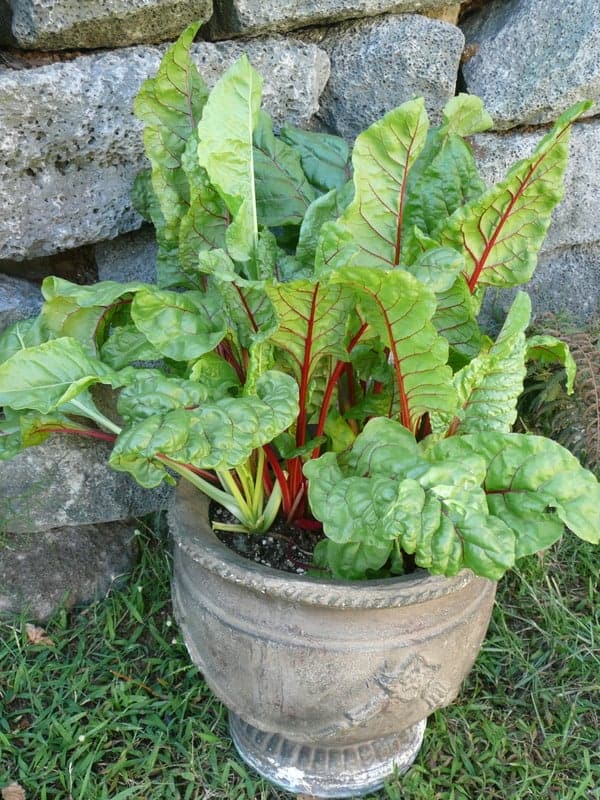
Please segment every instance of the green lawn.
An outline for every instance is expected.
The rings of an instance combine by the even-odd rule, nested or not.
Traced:
[[[58,615],[45,627],[55,646],[29,644],[24,620],[0,621],[0,789],[15,780],[25,789],[27,800],[120,800],[145,797],[149,800],[276,798],[291,797],[271,788],[240,763],[227,737],[226,715],[190,664],[172,618],[169,600],[169,559],[167,546],[162,536],[143,531],[143,558],[124,591],[114,591],[107,599],[75,613]],[[598,798],[600,782],[600,730],[598,581],[600,552],[570,539],[542,558],[532,558],[501,584],[490,631],[474,669],[455,705],[430,717],[422,751],[410,772],[373,797],[395,800],[493,800]]]

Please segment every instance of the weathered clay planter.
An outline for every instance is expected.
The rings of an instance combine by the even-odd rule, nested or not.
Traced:
[[[274,783],[290,791],[325,797],[351,797],[378,789],[394,770],[406,771],[420,749],[427,715],[453,701],[477,654],[488,625],[496,586],[465,571],[451,580],[424,574],[363,583],[329,582],[285,574],[247,561],[223,545],[214,535],[208,523],[206,499],[190,485],[180,485],[170,517],[175,549],[173,590],[175,611],[191,656],[211,688],[230,710],[230,732],[243,759]]]

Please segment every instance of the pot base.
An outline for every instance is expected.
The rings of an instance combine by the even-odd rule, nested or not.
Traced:
[[[407,771],[414,761],[421,747],[426,724],[426,719],[397,734],[384,738],[353,745],[329,747],[325,744],[302,744],[289,740],[279,734],[260,731],[230,711],[229,725],[233,742],[244,761],[256,771],[271,782],[288,791],[326,798],[339,798],[360,796],[382,788],[385,780],[396,771],[399,775]]]

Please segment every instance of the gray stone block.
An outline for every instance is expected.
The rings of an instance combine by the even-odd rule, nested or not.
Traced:
[[[492,0],[465,21],[462,27],[472,55],[463,66],[463,73],[469,93],[481,96],[500,131],[522,124],[540,124],[554,119],[571,104],[582,99],[600,100],[600,0],[578,0],[550,3],[545,0]]]
[[[417,15],[383,16],[376,19],[341,25],[326,32],[318,44],[329,54],[331,62],[331,76],[321,100],[321,116],[326,123],[347,139],[354,139],[359,132],[377,120],[388,111],[415,96],[424,96],[427,109],[434,120],[438,119],[441,108],[454,95],[459,62],[464,43],[463,35],[457,27],[441,21]]]
[[[212,13],[212,0],[84,0],[8,0],[13,13],[9,31],[18,46],[28,49],[57,50],[64,49],[82,49],[159,42],[176,38],[187,25],[195,20],[207,21]]]
[[[100,243],[95,247],[96,259],[99,280],[112,280],[120,282],[143,281],[150,283],[156,281],[156,265],[157,247],[154,228],[145,224],[140,230],[129,233],[110,241]]]
[[[573,322],[584,323],[600,312],[600,242],[588,245],[560,248],[542,253],[539,258],[537,269],[531,281],[524,287],[531,296],[534,316],[548,311],[558,314],[566,313]],[[489,328],[497,331],[509,308],[516,290],[488,290],[483,308],[484,319]]]
[[[39,312],[43,299],[38,286],[25,280],[0,274],[0,332],[16,321],[33,316]]]
[[[171,495],[170,487],[160,487],[153,491],[141,488],[129,475],[112,470],[107,464],[111,448],[103,442],[62,434],[50,438],[44,444],[24,450],[11,460],[0,462],[0,530],[21,533],[40,531],[56,527],[91,524],[114,521],[147,514],[165,507]]]
[[[60,527],[34,534],[4,535],[0,540],[0,614],[24,614],[40,622],[46,621],[61,605],[68,608],[104,597],[113,586],[121,582],[134,563],[136,553],[135,526],[133,522],[118,522],[99,525]]]
[[[448,0],[278,0],[278,2],[264,2],[264,0],[220,0],[215,5],[215,14],[209,25],[210,36],[214,38],[223,38],[243,34],[255,34],[268,31],[288,31],[310,25],[338,22],[349,19],[373,16],[385,13],[425,12],[446,10],[449,4]]]
[[[0,70],[0,208],[0,259],[28,259],[48,255],[85,244],[106,240],[140,227],[142,221],[130,202],[130,189],[135,176],[145,163],[141,139],[141,123],[133,116],[132,103],[143,81],[156,72],[164,48],[147,46],[90,55],[29,70]],[[265,79],[265,106],[279,123],[285,119],[304,126],[317,111],[319,96],[327,79],[329,66],[326,54],[314,45],[271,37],[248,42],[198,43],[193,50],[195,61],[210,86],[244,50]]]
[[[569,163],[565,177],[565,196],[553,214],[553,221],[542,249],[551,250],[568,245],[577,245],[596,242],[599,238],[598,221],[600,217],[600,119],[575,124],[572,130]],[[502,179],[510,166],[520,159],[529,156],[546,131],[539,130],[531,132],[485,133],[473,137],[473,151],[484,179],[489,185]]]

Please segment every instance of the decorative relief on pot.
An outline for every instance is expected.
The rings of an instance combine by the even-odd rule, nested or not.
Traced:
[[[451,699],[451,689],[436,677],[441,668],[440,664],[431,664],[419,655],[411,654],[398,665],[393,665],[387,660],[367,683],[376,693],[362,704],[345,712],[341,720],[318,731],[317,735],[320,739],[337,735],[346,730],[368,722],[380,714],[401,711],[405,704],[421,701],[425,704],[431,713]]]

